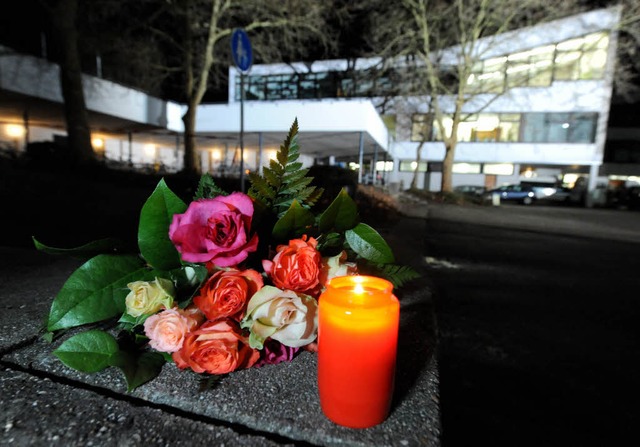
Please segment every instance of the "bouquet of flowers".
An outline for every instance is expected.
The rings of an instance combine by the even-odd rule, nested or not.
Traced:
[[[298,124],[296,119],[278,153],[261,175],[251,173],[248,193],[222,191],[208,174],[201,176],[194,199],[187,205],[161,180],[142,208],[138,228],[138,254],[117,253],[109,239],[96,241],[74,249],[61,249],[46,246],[33,238],[37,248],[48,253],[83,254],[89,259],[70,276],[54,299],[47,319],[45,336],[49,341],[72,328],[88,329],[76,333],[61,343],[54,353],[66,366],[85,372],[97,372],[114,365],[124,371],[129,392],[157,376],[166,361],[201,374],[220,375],[241,369],[292,360],[301,349],[315,351],[318,299],[330,279],[342,275],[367,274],[385,277],[397,287],[418,275],[411,268],[394,264],[392,250],[376,230],[360,221],[356,204],[344,190],[317,216],[314,209],[323,191],[315,186],[300,162],[297,140]]]

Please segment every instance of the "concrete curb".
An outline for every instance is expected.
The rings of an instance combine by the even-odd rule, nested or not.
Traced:
[[[422,446],[440,446],[439,383],[436,356],[435,321],[430,291],[424,281],[418,280],[397,293],[401,301],[401,325],[393,411],[386,421],[372,428],[358,430],[337,426],[323,416],[316,389],[316,355],[305,351],[289,363],[234,372],[208,387],[203,387],[203,377],[167,364],[158,378],[128,394],[120,370],[111,368],[94,375],[81,373],[63,366],[51,353],[62,337],[51,345],[39,338],[38,333],[51,301],[70,273],[79,265],[78,261],[38,253],[35,249],[0,249],[2,253],[0,316],[1,340],[0,377],[4,430],[0,436],[0,444],[29,445],[51,445],[59,442],[65,445],[225,445]],[[387,230],[393,235],[389,243],[402,252],[401,260],[410,255],[412,264],[424,269],[419,246],[407,240],[425,223],[418,219],[400,219],[396,226]]]

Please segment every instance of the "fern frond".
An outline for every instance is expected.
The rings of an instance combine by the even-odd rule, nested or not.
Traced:
[[[303,164],[297,161],[300,155],[297,138],[298,134],[298,122],[296,117],[289,131],[275,158],[270,160],[269,167],[264,167],[262,176],[250,176],[251,186],[248,193],[252,198],[261,202],[265,207],[270,208],[275,215],[281,216],[291,205],[295,198],[303,207],[308,208],[317,202],[322,191],[308,185],[314,180],[307,176],[309,169],[304,169]]]
[[[292,162],[286,166],[285,172],[294,172],[299,170],[302,168],[303,164],[299,162],[294,162],[296,161]],[[308,172],[308,169],[305,171]]]
[[[307,177],[303,177],[294,181],[286,182],[286,187],[280,191],[284,195],[290,195],[295,193],[297,198],[299,198],[299,194],[301,194],[309,183],[313,182],[313,178]]]
[[[411,267],[394,264],[382,264],[365,262],[360,268],[362,274],[363,273],[372,274],[387,279],[393,284],[394,288],[399,288],[410,281],[418,278],[422,275]]]
[[[310,187],[309,190],[311,190],[308,196],[306,197],[305,202],[312,206],[316,204],[319,200],[324,192],[324,188]]]
[[[196,192],[194,196],[194,200],[203,199],[208,199],[216,197],[221,195],[225,196],[229,194],[214,183],[213,177],[208,173],[204,173],[200,178]]]

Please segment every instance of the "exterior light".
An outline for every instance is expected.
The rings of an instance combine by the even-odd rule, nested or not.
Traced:
[[[100,150],[104,149],[104,141],[102,138],[98,137],[94,137],[93,139],[92,137],[92,145],[94,148],[95,149]]]
[[[147,156],[152,157],[156,155],[156,146],[153,144],[149,143],[144,145],[144,151]]]
[[[20,125],[14,124],[10,124],[6,126],[6,132],[9,137],[15,138],[19,138],[24,136],[26,131],[24,127]]]

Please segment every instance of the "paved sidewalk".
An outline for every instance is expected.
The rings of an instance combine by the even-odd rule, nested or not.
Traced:
[[[158,378],[128,394],[120,370],[111,368],[97,374],[84,374],[66,367],[50,353],[66,336],[50,345],[39,337],[39,332],[53,298],[71,272],[81,264],[76,260],[57,257],[22,248],[0,248],[0,406],[2,410],[0,444],[24,446],[83,446],[87,445],[108,446],[164,445],[169,446],[272,446],[276,445],[371,446],[440,446],[439,384],[436,357],[435,320],[431,295],[425,277],[414,281],[396,293],[401,300],[401,323],[396,381],[395,401],[389,419],[376,427],[359,430],[337,426],[325,418],[320,410],[316,379],[316,355],[305,351],[289,363],[235,372],[225,377],[213,386],[205,387],[202,377],[167,364]],[[420,270],[424,268],[420,244],[415,243],[426,225],[423,218],[402,218],[384,234],[400,261]]]

